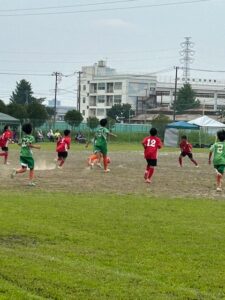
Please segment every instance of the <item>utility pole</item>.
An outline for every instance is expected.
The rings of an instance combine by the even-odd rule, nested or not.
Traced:
[[[177,92],[177,81],[178,71],[179,67],[177,65],[175,68],[175,87],[174,96],[173,111],[173,121],[177,120],[176,119],[176,108]]]
[[[61,79],[62,73],[56,72],[55,72],[51,75],[55,76],[55,88],[54,92],[55,90],[54,95],[54,122],[53,126],[55,130],[56,117],[57,109],[57,100],[58,84],[59,80]]]
[[[81,112],[80,111],[81,96],[81,74],[84,73],[80,71],[76,73],[78,73],[78,85],[77,100],[77,111]]]

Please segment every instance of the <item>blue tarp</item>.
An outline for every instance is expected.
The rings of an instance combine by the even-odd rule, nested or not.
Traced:
[[[167,125],[167,128],[184,129],[197,130],[199,129],[199,126],[185,122],[186,121],[177,121],[179,122],[174,122]]]

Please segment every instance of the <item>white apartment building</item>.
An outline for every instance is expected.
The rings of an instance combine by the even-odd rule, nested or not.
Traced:
[[[136,107],[137,97],[144,97],[156,93],[156,77],[151,75],[123,74],[117,74],[115,70],[106,66],[105,61],[100,61],[92,66],[82,67],[82,72],[80,78],[80,110],[85,120],[89,117],[95,116],[100,119],[106,117],[108,108],[109,109],[115,104],[122,104],[129,103],[135,111]]]

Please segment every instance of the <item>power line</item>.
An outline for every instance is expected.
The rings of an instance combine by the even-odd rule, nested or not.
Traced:
[[[44,10],[55,9],[67,8],[82,7],[92,6],[103,5],[119,4],[120,3],[131,2],[144,1],[142,0],[121,0],[117,1],[99,2],[93,3],[81,4],[71,5],[53,6],[40,7],[28,8],[9,9],[0,10],[0,12],[1,12],[26,11]]]
[[[52,15],[73,14],[85,13],[94,12],[92,13],[99,12],[110,11],[125,10],[134,9],[147,8],[156,7],[175,6],[189,4],[193,4],[197,3],[213,1],[214,0],[188,0],[190,1],[177,2],[179,1],[168,3],[155,4],[145,5],[131,6],[125,7],[105,8],[98,9],[84,10],[69,11],[59,12],[54,12],[38,13],[18,14],[1,14],[0,17],[12,17],[29,16],[33,16]]]
[[[214,73],[225,73],[225,70],[216,70],[204,69],[200,69],[190,68],[190,70],[203,72],[207,72],[211,73],[209,72]]]
[[[39,77],[43,76],[48,77],[53,76],[49,74],[45,74],[29,73],[22,73],[6,72],[0,72],[0,75],[10,75],[15,76],[13,75],[18,76],[16,75],[23,76],[41,76]]]

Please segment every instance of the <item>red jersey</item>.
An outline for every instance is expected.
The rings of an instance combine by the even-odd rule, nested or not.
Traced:
[[[161,139],[155,136],[149,136],[143,139],[142,143],[144,147],[144,155],[146,159],[157,159],[158,153],[158,148],[159,150],[162,146],[162,144]]]
[[[192,149],[192,145],[186,141],[185,140],[181,142],[179,146],[180,146],[181,151],[185,153],[191,153]]]
[[[57,145],[56,150],[58,152],[67,152],[68,150],[69,148],[70,150],[71,138],[67,136],[65,137],[58,138],[60,139],[57,141]]]
[[[5,133],[4,131],[0,138],[1,140],[0,145],[1,143],[1,147],[7,147],[8,145],[9,140],[12,138],[12,132],[10,130],[6,130]]]

